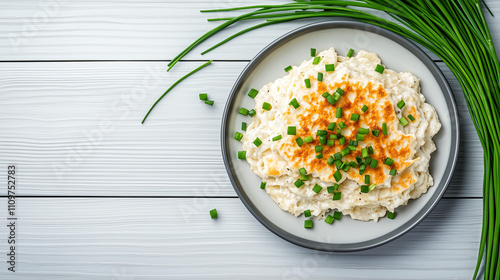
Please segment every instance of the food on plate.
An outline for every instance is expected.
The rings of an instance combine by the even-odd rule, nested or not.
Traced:
[[[235,133],[235,138],[242,142],[243,150],[238,153],[238,158],[247,160],[255,174],[262,178],[261,186],[281,208],[297,216],[309,209],[313,216],[334,221],[327,215],[333,210],[359,220],[377,220],[389,211],[392,218],[396,208],[423,195],[433,183],[433,179],[429,172],[430,155],[436,148],[431,138],[439,131],[441,126],[435,109],[425,102],[425,97],[421,94],[418,78],[408,72],[398,73],[382,66],[380,58],[374,53],[360,51],[354,56],[352,50],[345,56],[340,56],[331,48],[318,53],[311,50],[312,58],[303,62],[298,66],[285,67],[286,75],[264,86],[259,90],[252,89],[248,95],[255,100],[255,109],[249,110],[242,107],[238,113],[252,116],[252,123],[245,126],[244,133]]]

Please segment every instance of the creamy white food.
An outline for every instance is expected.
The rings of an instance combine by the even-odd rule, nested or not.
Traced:
[[[378,219],[399,206],[406,205],[409,200],[418,198],[433,185],[433,179],[429,172],[430,155],[436,148],[432,139],[441,127],[435,108],[425,102],[425,97],[420,93],[419,80],[409,72],[399,73],[386,68],[382,74],[375,71],[376,65],[382,63],[376,54],[362,51],[351,58],[339,56],[333,48],[319,52],[320,62],[314,66],[312,58],[294,67],[283,77],[262,87],[255,99],[256,114],[241,141],[251,168],[266,184],[266,191],[281,208],[297,216],[310,208],[312,215],[322,218],[333,209],[356,219],[365,221]],[[338,181],[333,175],[337,170],[336,164],[329,165],[328,159],[348,147],[350,140],[355,140],[360,128],[371,129],[362,142],[358,141],[355,150],[341,158],[341,162],[358,162],[356,157],[362,157],[362,148],[373,147],[373,153],[368,156],[379,163],[374,168],[367,166],[362,176],[359,171],[361,165],[344,170],[339,170],[341,177]],[[337,140],[329,138],[337,131],[326,129],[330,123],[336,123],[336,129],[341,121],[347,126],[340,133],[346,140],[343,145]],[[340,87],[345,93],[332,106],[323,95],[324,91],[332,94]],[[334,146],[321,145],[318,130],[327,130],[327,140],[334,140]],[[305,168],[310,180],[303,180],[303,186],[297,187],[294,183],[301,179],[300,168]],[[313,136],[313,141],[299,146],[295,140],[299,137],[304,140],[308,136]],[[296,135],[287,135],[288,126],[296,127]],[[335,64],[335,71],[325,71],[325,64]],[[295,98],[300,106],[296,109],[288,103]],[[342,118],[336,118],[337,107],[342,107]],[[336,184],[339,188],[330,194],[327,188]],[[403,117],[409,122],[404,128],[398,120]],[[361,192],[361,186],[373,187],[368,193]],[[383,163],[388,158],[395,160],[391,167]],[[319,160],[315,147],[320,145],[322,156]],[[396,104],[402,99],[406,105],[400,110]],[[351,120],[351,114],[360,114],[359,121]],[[253,142],[257,137],[263,142],[258,148]],[[333,194],[340,192],[340,200],[332,200]],[[271,110],[262,109],[265,102],[271,104]],[[323,188],[319,193],[313,191],[315,184]],[[388,135],[383,135],[383,123],[387,125]],[[365,175],[370,175],[370,184],[365,184]],[[323,73],[323,81],[318,81],[318,72]],[[310,88],[306,88],[305,79],[310,79]],[[390,175],[391,168],[398,170],[396,175]],[[275,141],[271,139],[282,134],[282,139]],[[378,138],[373,134],[373,130],[379,130]],[[362,109],[363,104],[369,108],[365,113]],[[414,122],[408,118],[410,114],[415,118]]]

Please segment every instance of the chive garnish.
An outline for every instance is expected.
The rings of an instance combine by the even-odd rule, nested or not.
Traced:
[[[358,131],[359,134],[363,134],[364,135],[369,134],[370,130],[369,129],[360,127]]]
[[[400,100],[397,104],[397,106],[400,110],[401,109],[405,106],[405,104],[404,100]]]
[[[331,95],[328,95],[326,98],[328,103],[331,103],[329,104],[334,105],[337,100]]]
[[[288,72],[294,68],[291,66],[286,66],[288,67],[284,68],[284,71],[287,72]]]
[[[377,65],[375,69],[375,71],[381,74],[383,74],[383,73],[385,69],[382,65],[378,64]]]
[[[415,119],[413,115],[411,114],[409,114],[408,117],[411,121],[415,121]]]
[[[208,105],[213,106],[214,102],[215,101],[209,100],[205,100],[205,102],[204,103]]]
[[[388,124],[384,123],[382,124],[383,134],[383,135],[387,135],[388,134],[387,125]]]
[[[354,121],[358,121],[360,117],[360,115],[358,114],[351,114],[351,116],[350,120]]]
[[[362,157],[365,158],[369,157],[367,148],[362,148],[361,153],[362,153]]]
[[[241,127],[242,130],[245,131],[246,131],[247,127],[247,123],[246,122],[242,122]]]
[[[337,140],[338,138],[339,137],[335,134],[331,134],[330,137],[330,139]]]
[[[341,154],[342,156],[346,156],[346,155],[350,154],[351,150],[348,148],[344,148],[346,149],[341,150]]]
[[[347,56],[347,57],[351,58],[353,56],[354,52],[354,50],[352,48],[348,51]]]
[[[331,131],[333,131],[335,128],[336,124],[334,121],[333,123],[329,123],[328,128],[327,129]]]
[[[243,134],[239,132],[236,132],[234,138],[235,139],[238,141],[239,141],[243,138]]]
[[[328,214],[325,218],[325,222],[329,224],[332,224],[334,220],[333,216],[329,215]]]
[[[404,127],[410,123],[405,119],[407,118],[402,117],[399,119],[399,123]]]
[[[336,153],[335,152],[334,157],[336,160],[340,160],[342,157],[341,153],[337,152],[339,153]]]
[[[267,183],[265,182],[261,182],[260,187],[261,189],[265,189]]]
[[[325,136],[320,136],[319,139],[320,144],[325,145],[327,144],[327,137]]]
[[[330,72],[335,70],[335,65],[333,64],[326,64],[325,66],[325,70],[326,72]]]
[[[218,217],[217,210],[215,209],[211,209],[209,213],[210,213],[211,219],[216,219]]]
[[[317,130],[317,131],[316,135],[319,136],[326,136],[327,135],[327,131],[323,130]]]
[[[374,159],[371,159],[370,166],[370,167],[374,169],[376,168],[378,164],[378,160]]]
[[[312,136],[308,136],[304,138],[304,142],[307,143],[309,143],[313,141],[313,137]]]
[[[351,161],[349,164],[350,166],[354,168],[358,166],[358,163],[355,161]]]
[[[344,93],[344,90],[343,89],[339,87],[340,88],[337,88],[335,92],[339,94],[341,97]]]
[[[202,100],[207,100],[208,98],[208,94],[206,93],[200,93],[199,95],[199,99]]]
[[[277,141],[281,139],[282,139],[282,135],[278,135],[274,137],[273,136],[272,141]]]
[[[341,145],[344,145],[346,141],[345,137],[341,137],[339,140],[339,144]]]
[[[317,160],[318,159],[322,159],[323,157],[323,153],[320,153],[316,155]]]
[[[368,152],[369,154],[373,154],[374,152],[374,150],[372,146],[369,146],[368,148]]]
[[[264,102],[262,106],[262,110],[263,109],[268,111],[271,110],[272,106],[270,103]]]
[[[302,146],[304,142],[302,138],[301,137],[297,137],[299,138],[295,138],[297,139],[295,140],[298,146],[301,147]]]
[[[251,118],[252,117],[256,115],[256,111],[254,109],[250,109],[252,110],[249,110],[248,114]]]
[[[313,228],[313,221],[311,220],[305,220],[304,223],[304,228]]]
[[[287,130],[287,134],[290,135],[296,135],[296,127],[294,126],[288,126]]]
[[[319,72],[318,72],[317,76],[317,80],[320,82],[324,81],[323,80],[323,73]]]
[[[340,200],[341,198],[341,192],[338,192],[334,193],[332,200]]]
[[[376,186],[377,185],[373,183],[373,184],[370,185],[369,188],[370,191],[374,190]]]
[[[321,59],[318,55],[317,57],[314,57],[312,64],[315,65],[319,64],[319,63]]]
[[[341,169],[343,162],[340,160],[335,160],[335,162],[334,162],[337,169]]]
[[[304,185],[303,180],[302,182],[299,178],[297,181],[295,181],[294,185],[298,188],[299,188]]]
[[[360,188],[360,192],[363,193],[368,193],[369,191],[369,189],[367,185],[362,185]]]
[[[394,162],[394,160],[388,157],[384,162],[385,165],[391,166]]]
[[[323,150],[322,145],[317,145],[319,146],[315,146],[315,152],[318,153],[322,151]]]
[[[368,110],[368,106],[366,105],[362,105],[364,106],[360,109],[364,112],[366,112]]]
[[[362,175],[363,175],[364,171],[365,173],[366,167],[366,163],[365,165],[364,163],[360,165],[359,170],[359,174]]]
[[[364,179],[365,184],[369,184],[370,182],[370,175],[366,175],[365,174]]]
[[[322,95],[324,98],[328,98],[329,95],[330,97],[329,91],[328,93],[327,91],[322,94]]]
[[[238,151],[238,159],[246,159],[246,151]]]
[[[323,189],[320,185],[316,184],[315,185],[312,189],[317,195],[322,189]]]
[[[316,55],[316,49],[315,48],[311,48],[310,51],[310,55],[311,57],[315,57]]]
[[[365,135],[363,134],[358,133],[356,136],[356,140],[359,141],[364,141],[364,139]]]
[[[296,99],[297,98],[293,98],[290,102],[290,103],[288,104],[292,106],[296,109],[300,107],[300,105]]]
[[[259,147],[262,143],[261,139],[260,139],[257,137],[253,142],[256,147]]]
[[[377,137],[379,136],[379,130],[373,130],[371,131],[374,136]]]
[[[253,88],[249,91],[248,96],[251,97],[253,99],[256,97],[259,92],[259,91]]]
[[[310,79],[304,79],[304,81],[306,88],[310,88],[311,86]]]
[[[307,172],[305,168],[303,167],[301,168],[299,168],[299,173],[302,175],[307,175]]]
[[[337,182],[341,180],[342,179],[342,175],[338,170],[334,173],[334,177]]]
[[[246,116],[248,115],[249,110],[245,108],[240,108],[239,113],[240,114]]]
[[[347,127],[347,124],[346,126],[344,122],[339,122],[338,126],[339,126],[340,129],[343,129]]]
[[[310,179],[309,175],[301,175],[300,180],[303,181],[308,181]]]
[[[336,220],[340,220],[342,217],[342,213],[338,211],[335,211],[333,214],[334,219]]]
[[[304,216],[306,217],[310,217],[311,216],[311,212],[310,209],[308,209],[304,211]]]
[[[393,219],[395,218],[395,212],[392,212],[388,211],[387,218],[392,220]]]
[[[327,161],[327,164],[331,166],[331,164],[332,166],[334,162],[334,158],[331,156],[330,156]]]
[[[395,169],[391,169],[389,173],[390,175],[395,176],[397,174],[397,170]]]

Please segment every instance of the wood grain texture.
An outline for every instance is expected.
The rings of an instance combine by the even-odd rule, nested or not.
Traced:
[[[68,196],[94,195],[117,196],[235,196],[223,165],[220,149],[220,126],[224,104],[235,80],[246,64],[242,62],[216,62],[178,86],[158,105],[143,126],[140,121],[154,100],[174,81],[181,75],[201,64],[201,62],[182,62],[176,71],[166,74],[163,62],[60,62],[56,63],[0,63],[0,132],[0,166],[16,163],[19,170],[19,195]],[[446,76],[451,82],[460,110],[462,125],[461,150],[459,163],[447,197],[481,197],[483,168],[481,147],[467,111],[459,86],[448,70],[444,67]],[[215,100],[215,106],[210,107],[198,100],[198,92],[207,92],[210,98]],[[0,194],[5,195],[6,189],[1,189]]]
[[[3,1],[0,5],[0,21],[2,25],[0,32],[0,60],[7,61],[52,60],[164,60],[171,59],[197,38],[213,27],[217,26],[220,22],[206,22],[208,18],[234,15],[238,13],[199,13],[203,9],[212,9],[261,4],[291,2],[278,0],[268,1],[245,0],[231,1],[227,0],[215,1],[208,0],[186,1],[153,0],[143,1],[132,0],[115,2],[109,1],[29,0],[31,1]],[[250,22],[231,27],[194,50],[186,59],[214,59],[233,60],[250,59],[265,46],[280,36],[307,23],[328,20],[324,18],[309,20],[302,20],[265,27],[265,31],[247,33],[244,37],[237,38],[227,45],[205,56],[198,55],[202,51],[232,34],[257,23]],[[496,44],[500,44],[500,18],[488,16],[488,20]],[[500,11],[500,2],[493,0],[487,0],[488,5],[498,15]]]
[[[265,229],[254,219],[237,198],[203,199],[115,199],[21,198],[18,202],[18,270],[14,276],[5,269],[0,269],[0,278],[7,279],[231,279],[449,279],[470,279],[474,266],[480,231],[481,199],[444,199],[422,223],[402,237],[378,248],[352,253],[324,253],[302,248],[284,241]],[[207,211],[213,208],[218,208],[219,219],[211,220]],[[0,244],[4,244],[7,233],[6,227],[0,227]],[[5,219],[5,211],[0,211],[0,218]]]

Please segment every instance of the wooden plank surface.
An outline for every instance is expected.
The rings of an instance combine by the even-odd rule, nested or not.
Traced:
[[[0,279],[240,279],[451,279],[470,279],[474,266],[480,230],[481,201],[477,199],[444,199],[422,223],[401,238],[380,247],[355,253],[325,253],[299,247],[283,240],[268,231],[256,221],[237,198],[192,199],[188,198],[164,199],[160,198],[150,199],[20,198],[18,202],[18,255],[19,265],[14,276],[5,269],[0,269]],[[6,244],[7,228],[3,225],[0,229],[0,244]],[[219,219],[211,220],[207,211],[213,208],[218,208]],[[0,211],[0,218],[5,219],[4,211]]]
[[[0,167],[15,162],[20,172],[19,195],[68,196],[89,195],[120,196],[182,196],[191,195],[214,196],[235,196],[224,167],[220,150],[220,127],[224,105],[233,83],[247,62],[216,62],[178,86],[156,107],[144,126],[140,121],[154,100],[174,81],[181,75],[201,64],[201,62],[184,62],[178,65],[177,71],[166,73],[164,62],[74,62],[32,63],[0,63],[0,129],[3,133],[0,139]],[[458,84],[444,65],[439,62],[451,84],[460,110],[462,129],[460,160],[452,183],[446,195],[454,197],[481,197],[483,164],[481,148]],[[215,107],[208,106],[198,100],[198,92],[207,92],[215,102]],[[5,194],[6,190],[1,188],[0,193]]]

